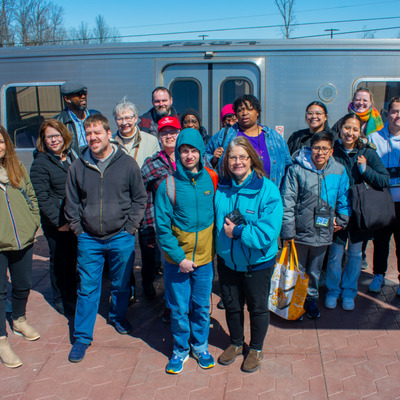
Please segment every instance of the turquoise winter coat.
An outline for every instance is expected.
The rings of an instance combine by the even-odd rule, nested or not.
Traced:
[[[173,175],[175,186],[175,205],[172,204],[167,192],[167,183],[165,179],[160,185],[156,194],[155,208],[156,226],[158,239],[163,250],[167,261],[174,264],[178,264],[185,259],[191,260],[199,266],[211,262],[214,256],[214,242],[213,238],[214,218],[213,200],[215,191],[213,182],[210,175],[203,166],[204,146],[203,139],[197,130],[189,128],[181,131],[176,141],[176,170]],[[194,174],[183,167],[179,154],[179,148],[184,144],[192,146],[200,151],[200,160],[198,166],[199,172]]]
[[[283,208],[280,193],[275,184],[265,177],[259,178],[253,171],[241,185],[237,185],[233,180],[223,180],[219,183],[215,197],[216,229],[216,252],[224,261],[226,266],[237,271],[246,271],[273,265],[278,249],[277,239],[281,229],[283,212]],[[237,208],[242,213],[247,223],[240,232],[239,237],[232,239],[227,236],[224,229],[225,216]]]

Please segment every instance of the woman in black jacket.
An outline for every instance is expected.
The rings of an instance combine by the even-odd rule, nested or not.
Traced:
[[[75,235],[70,230],[64,215],[65,187],[68,169],[71,164],[77,157],[76,153],[68,148],[73,137],[62,122],[52,119],[41,124],[37,141],[37,149],[34,153],[34,159],[30,172],[31,180],[37,196],[40,211],[42,228],[49,245],[50,259],[50,276],[56,310],[62,314],[74,312],[77,286],[76,263],[76,252],[77,247]]]
[[[293,133],[289,138],[287,142],[290,154],[293,155],[296,151],[301,149],[304,146],[310,147],[311,139],[314,134],[324,130],[333,134],[335,141],[337,138],[337,134],[329,129],[328,124],[328,112],[326,106],[322,102],[318,101],[314,101],[307,106],[305,114],[305,120],[309,127],[308,129],[299,130]]]
[[[342,296],[342,308],[349,311],[354,309],[354,299],[357,293],[357,282],[361,271],[362,241],[373,238],[373,232],[359,231],[355,226],[352,217],[347,228],[336,233],[332,244],[329,250],[326,278],[326,286],[328,290],[325,300],[325,308],[332,309],[336,307],[338,296]],[[343,164],[349,177],[350,186],[365,182],[375,188],[380,189],[389,186],[389,174],[375,150],[369,147],[367,141],[361,137],[362,120],[355,114],[347,114],[340,122],[340,138],[335,143],[333,156],[335,160]],[[348,241],[347,260],[342,274],[341,262],[344,250]]]

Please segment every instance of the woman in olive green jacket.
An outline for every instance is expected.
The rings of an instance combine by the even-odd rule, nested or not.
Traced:
[[[13,331],[28,340],[37,340],[40,336],[38,332],[27,323],[25,315],[27,301],[30,290],[32,266],[32,258],[34,237],[40,222],[38,206],[34,191],[25,168],[18,160],[9,135],[4,128],[0,126],[0,254],[0,358],[4,365],[12,368],[19,367],[22,363],[19,357],[11,348],[6,335],[6,316],[7,268],[10,274],[12,289],[12,309]]]

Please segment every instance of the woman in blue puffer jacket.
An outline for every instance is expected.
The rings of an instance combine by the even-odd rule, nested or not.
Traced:
[[[227,365],[233,362],[237,355],[242,354],[244,341],[244,303],[246,302],[250,315],[251,336],[250,341],[250,351],[242,366],[244,372],[255,372],[259,367],[263,356],[262,349],[269,324],[268,298],[271,277],[278,248],[277,239],[281,230],[283,210],[281,198],[278,187],[265,177],[263,165],[249,140],[244,137],[236,137],[229,144],[223,164],[223,178],[219,184],[215,197],[216,227],[216,248],[218,256],[218,268],[222,297],[224,303],[231,344],[221,355],[218,360],[220,364]],[[234,211],[236,217],[227,215]]]

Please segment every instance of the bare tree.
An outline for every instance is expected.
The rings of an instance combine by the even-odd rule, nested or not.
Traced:
[[[110,28],[105,21],[104,17],[102,15],[98,15],[95,22],[95,26],[93,29],[93,43],[107,43],[120,41],[118,40],[119,33],[116,28]]]
[[[279,11],[283,18],[284,22],[284,27],[280,28],[285,38],[287,39],[290,37],[290,33],[293,31],[294,27],[293,25],[295,22],[294,6],[295,0],[274,0],[275,5],[278,7]]]
[[[0,47],[6,46],[10,46],[14,45],[14,31],[13,27],[15,8],[15,0],[2,0],[0,3],[1,7],[0,14]]]
[[[87,23],[83,21],[79,25],[78,29],[72,29],[70,33],[71,39],[72,39],[72,43],[77,44],[90,44],[92,40],[92,36],[91,31]]]
[[[363,32],[361,38],[364,39],[371,39],[375,38],[375,35],[376,31],[372,30],[368,30],[368,28],[365,24],[363,27]]]

